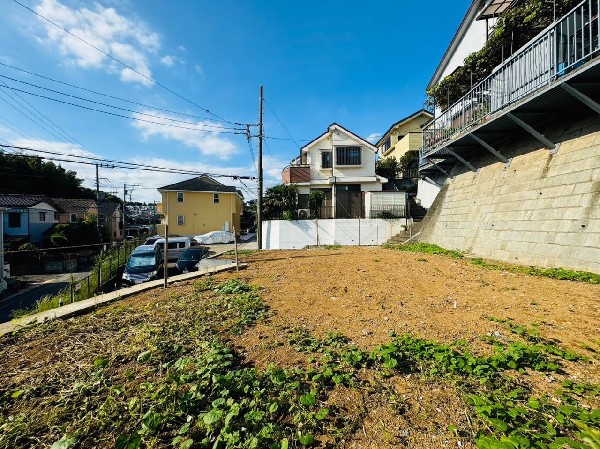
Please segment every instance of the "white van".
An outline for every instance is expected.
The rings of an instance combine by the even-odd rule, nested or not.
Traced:
[[[191,241],[190,237],[168,237],[167,257],[167,261],[172,262],[176,261],[179,257],[185,250],[191,246]],[[165,238],[160,238],[155,241],[154,246],[158,247],[161,253],[164,251]]]

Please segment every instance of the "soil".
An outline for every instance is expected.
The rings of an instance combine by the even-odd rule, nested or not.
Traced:
[[[511,320],[522,325],[537,324],[541,335],[562,347],[590,357],[589,364],[567,363],[565,376],[530,373],[522,378],[539,394],[552,394],[566,378],[599,384],[600,377],[600,285],[536,277],[486,269],[444,256],[404,252],[374,247],[346,247],[337,249],[257,252],[241,257],[250,266],[239,274],[248,282],[262,286],[261,296],[273,311],[269,323],[259,324],[233,342],[249,361],[261,367],[271,365],[290,367],[301,364],[304,357],[286,343],[286,329],[301,327],[318,338],[330,331],[342,333],[359,347],[371,349],[390,340],[390,334],[408,333],[447,344],[462,340],[476,353],[488,353],[491,346],[481,341],[488,334],[508,341],[513,339],[507,326],[489,319]],[[351,408],[362,407],[365,415],[364,424],[344,446],[350,448],[381,448],[404,447],[428,448],[453,447],[474,447],[467,439],[449,438],[448,425],[468,430],[471,425],[466,405],[451,385],[432,384],[423,378],[396,378],[389,380],[402,402],[402,413],[398,413],[387,397],[338,391],[334,399]]]
[[[247,363],[261,368],[273,365],[284,367],[304,366],[312,355],[297,351],[288,341],[290,330],[300,328],[318,338],[333,330],[348,337],[354,345],[367,350],[390,341],[391,335],[407,333],[439,342],[451,343],[462,340],[476,353],[490,352],[490,346],[481,340],[486,334],[509,341],[515,338],[506,325],[489,319],[509,319],[524,325],[537,324],[540,334],[565,349],[570,349],[589,358],[589,362],[565,362],[563,374],[526,373],[522,378],[539,394],[552,394],[566,378],[600,385],[600,285],[550,279],[490,270],[444,256],[404,252],[376,247],[344,247],[346,248],[251,252],[242,254],[241,261],[249,264],[243,271],[214,275],[219,280],[238,277],[261,287],[259,294],[271,309],[269,319],[230,339]],[[423,376],[409,375],[374,380],[380,386],[366,391],[337,386],[329,398],[329,403],[353,416],[362,416],[361,425],[350,432],[340,446],[347,448],[409,448],[474,447],[471,439],[474,428],[469,407],[452,383],[439,382]],[[56,345],[65,335],[40,332],[15,338],[22,348],[0,348],[6,358],[3,371],[6,375],[28,372],[28,376],[41,375],[46,365],[60,359],[72,367],[78,364],[76,351]],[[103,313],[136,314],[135,310],[151,312],[153,303],[193,288],[191,283],[178,283],[165,292],[154,290],[107,307]],[[122,324],[113,324],[93,315],[74,319],[87,321],[94,334],[80,336],[102,344],[119,344],[113,337],[125,331]],[[448,431],[450,424],[459,427],[457,435]],[[56,353],[62,350],[69,351],[64,360]],[[600,407],[597,397],[591,407]],[[71,346],[81,342],[69,339]]]

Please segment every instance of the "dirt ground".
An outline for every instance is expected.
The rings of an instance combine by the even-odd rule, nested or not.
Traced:
[[[389,340],[392,333],[409,333],[439,342],[450,343],[463,340],[476,352],[485,353],[491,348],[480,339],[487,335],[511,339],[508,328],[488,318],[509,319],[524,325],[539,324],[539,333],[562,347],[590,357],[588,364],[573,363],[566,366],[567,378],[599,384],[600,380],[600,360],[597,352],[600,348],[600,286],[489,270],[444,256],[405,252],[373,247],[345,247],[338,249],[257,252],[241,257],[250,264],[239,276],[262,287],[261,296],[272,309],[273,315],[268,324],[259,324],[235,340],[236,347],[251,362],[264,367],[270,364],[290,367],[302,363],[303,357],[286,344],[285,329],[301,327],[316,336],[324,336],[327,331],[336,331],[350,338],[355,345],[370,349]],[[462,438],[448,439],[448,425],[470,426],[466,406],[450,385],[433,385],[418,379],[397,378],[394,388],[403,401],[404,413],[395,413],[386,398],[360,396],[355,390],[341,393],[340,401],[350,407],[365,407],[365,425],[345,447],[360,448],[415,447],[421,448],[474,447]],[[552,394],[566,377],[529,372],[525,379],[538,394]]]
[[[243,271],[214,275],[216,281],[238,277],[260,287],[259,294],[270,308],[269,318],[231,338],[236,350],[243,356],[246,363],[262,368],[271,365],[287,368],[306,365],[314,354],[300,353],[289,341],[290,330],[301,329],[316,337],[322,337],[332,330],[351,338],[351,343],[363,349],[371,349],[390,340],[392,334],[409,334],[443,343],[451,343],[462,340],[477,354],[490,352],[490,346],[481,340],[487,334],[508,342],[515,338],[506,325],[489,319],[510,320],[523,325],[538,325],[539,333],[562,348],[572,350],[587,357],[587,362],[565,362],[563,374],[528,372],[522,379],[535,393],[552,395],[565,379],[600,384],[600,285],[549,279],[486,269],[450,257],[368,247],[252,252],[243,253],[240,260],[249,264]],[[433,381],[425,376],[409,375],[373,380],[375,387],[368,391],[338,386],[329,397],[329,403],[351,415],[362,417],[360,427],[351,432],[339,446],[346,448],[416,448],[435,449],[449,447],[473,448],[472,437],[475,426],[468,406],[452,382]],[[6,372],[24,369],[42,372],[56,357],[41,351],[38,337],[52,347],[51,335],[45,331],[38,336],[24,337],[20,351],[5,366]],[[165,292],[157,290],[129,298],[106,308],[101,314],[134,315],[136,310],[150,310],[153,304],[193,289],[193,281],[172,286]],[[93,334],[81,334],[81,340],[105,340],[117,345],[119,332],[128,332],[123,323],[108,324],[94,314],[79,319],[93,330]],[[589,406],[599,408],[600,398],[595,398]],[[452,434],[448,426],[458,426],[459,432]]]

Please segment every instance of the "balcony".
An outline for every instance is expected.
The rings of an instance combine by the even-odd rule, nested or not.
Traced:
[[[428,172],[442,171],[446,176],[456,163],[462,163],[473,171],[479,170],[466,160],[477,151],[488,151],[505,164],[510,162],[498,151],[497,147],[520,132],[528,133],[550,150],[555,150],[556,145],[544,136],[540,130],[544,129],[553,115],[563,114],[571,108],[583,104],[600,114],[600,79],[599,12],[600,0],[584,0],[569,13],[556,21],[496,69],[462,98],[429,123],[424,130],[419,166],[421,175],[427,176]]]
[[[297,165],[293,164],[286,167],[282,170],[282,180],[283,184],[300,183],[310,183],[310,165]]]

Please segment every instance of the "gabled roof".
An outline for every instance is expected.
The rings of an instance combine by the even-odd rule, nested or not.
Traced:
[[[36,205],[42,202],[47,202],[52,205],[52,203],[50,199],[44,195],[24,194],[0,194],[0,207],[31,207]]]
[[[434,117],[432,113],[424,109],[422,109],[398,121],[392,125],[390,127],[382,136],[379,140],[374,146],[379,147],[386,138],[391,131],[396,127],[403,124],[408,121],[417,117],[421,114],[428,115],[430,119]]]
[[[334,131],[339,131],[347,134],[355,138],[365,145],[369,149],[375,153],[378,149],[372,144],[366,140],[356,134],[352,132],[340,125],[336,123],[332,123],[328,128],[328,130],[301,148],[301,151],[308,147],[328,134]]]
[[[95,200],[91,199],[74,199],[56,198],[52,198],[53,203],[57,206],[60,212],[67,213],[73,213],[82,214],[89,213],[91,209],[96,209],[96,204]]]
[[[99,211],[99,214],[107,215],[111,215],[120,207],[120,203],[102,202],[101,202],[98,207]]]
[[[237,189],[233,186],[227,186],[222,184],[208,176],[200,176],[195,178],[190,179],[177,183],[161,187],[156,190],[160,191],[186,191],[209,192],[226,192],[237,193]]]

